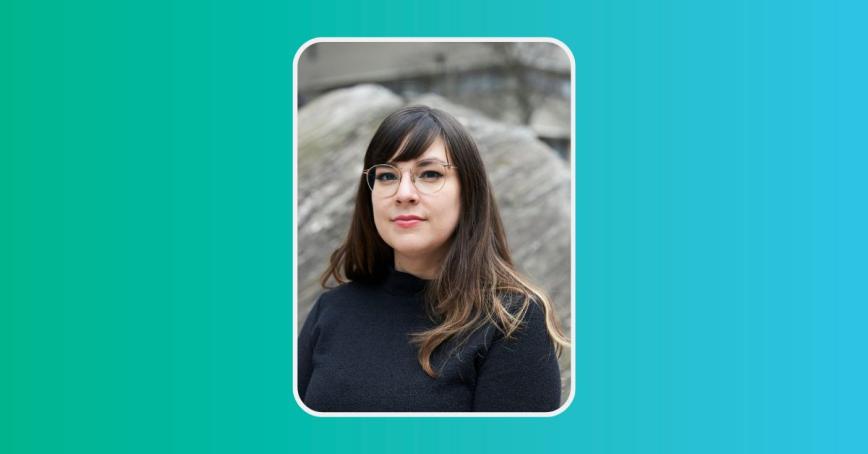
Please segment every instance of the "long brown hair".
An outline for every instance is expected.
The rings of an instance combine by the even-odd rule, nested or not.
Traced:
[[[438,376],[430,361],[434,351],[445,342],[454,340],[459,343],[476,330],[488,324],[494,324],[508,339],[519,329],[530,304],[538,304],[544,312],[548,333],[558,353],[570,343],[561,330],[550,300],[544,293],[516,271],[511,258],[503,226],[483,163],[475,143],[463,126],[447,112],[423,106],[412,106],[398,110],[384,119],[371,140],[364,158],[364,169],[389,161],[398,162],[412,160],[422,155],[438,137],[443,141],[452,164],[456,165],[460,186],[461,207],[458,222],[439,273],[427,286],[425,298],[429,315],[438,324],[433,328],[413,335],[413,341],[419,346],[418,359],[423,370],[431,377]],[[370,188],[360,176],[350,228],[345,242],[332,253],[328,267],[321,277],[324,288],[332,277],[339,283],[350,281],[378,282],[384,278],[394,260],[393,250],[381,239],[374,222]]]

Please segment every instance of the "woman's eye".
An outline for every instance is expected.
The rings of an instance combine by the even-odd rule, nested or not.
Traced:
[[[384,173],[378,173],[376,176],[376,180],[381,181],[394,181],[398,179],[397,175],[393,173],[386,172]]]
[[[435,180],[440,178],[444,175],[443,174],[439,172],[431,170],[429,170],[421,173],[419,177],[420,178],[427,180]]]

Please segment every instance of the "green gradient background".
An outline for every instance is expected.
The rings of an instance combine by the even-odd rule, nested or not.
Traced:
[[[866,163],[866,8],[837,1],[723,2],[654,1],[429,3],[328,1],[310,5],[151,1],[137,6],[103,2],[46,2],[11,0],[0,5],[0,452],[475,452],[562,451],[600,453],[866,452],[867,369],[866,364]],[[577,395],[571,409],[552,419],[316,419],[298,409],[291,395],[292,56],[301,43],[318,36],[551,36],[571,46],[577,65]]]

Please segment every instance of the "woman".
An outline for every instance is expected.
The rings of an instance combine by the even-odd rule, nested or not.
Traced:
[[[322,294],[309,314],[298,339],[298,394],[306,406],[316,411],[389,412],[553,411],[560,405],[560,379],[557,355],[569,342],[562,333],[548,298],[514,270],[497,207],[476,145],[465,129],[448,113],[422,106],[402,108],[384,119],[367,147],[348,238],[333,254],[321,281],[324,287],[331,278],[342,284]]]

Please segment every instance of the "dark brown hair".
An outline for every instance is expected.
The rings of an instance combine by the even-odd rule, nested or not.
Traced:
[[[547,296],[514,269],[503,226],[483,163],[475,143],[463,126],[453,117],[444,111],[423,106],[412,106],[398,110],[385,118],[373,136],[364,157],[364,169],[389,161],[400,162],[418,158],[439,138],[444,142],[451,164],[456,165],[460,188],[461,205],[458,224],[454,232],[439,275],[430,282],[425,293],[428,313],[437,324],[434,328],[413,335],[413,341],[419,346],[418,361],[427,374],[433,377],[437,375],[431,363],[431,355],[444,341],[455,340],[460,342],[477,329],[491,323],[509,337],[519,328],[530,304],[539,304],[544,311],[549,335],[558,351],[570,344],[560,329],[555,312]],[[394,260],[393,250],[381,238],[375,226],[370,190],[364,178],[360,176],[350,228],[345,242],[332,253],[329,265],[320,280],[325,287],[331,277],[339,283],[349,280],[354,281],[376,282],[384,278]]]

